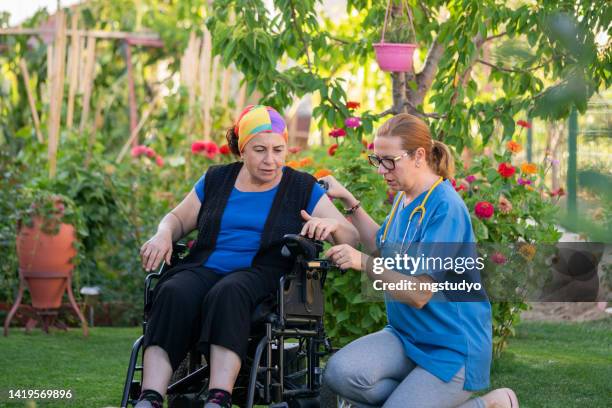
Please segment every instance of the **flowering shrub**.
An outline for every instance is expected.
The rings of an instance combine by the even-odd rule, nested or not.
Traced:
[[[504,152],[491,156],[479,156],[468,169],[459,169],[456,184],[468,187],[459,191],[472,215],[472,221],[477,241],[492,249],[488,258],[490,262],[486,269],[495,272],[495,281],[486,282],[487,291],[493,292],[510,287],[519,287],[528,279],[533,279],[532,273],[543,265],[533,264],[536,248],[533,244],[556,243],[560,236],[554,224],[557,207],[554,205],[559,195],[558,191],[549,192],[544,184],[544,177],[553,164],[547,159],[543,167],[532,163],[524,163],[519,166],[513,165],[516,153],[522,151],[522,146],[514,140],[506,143]],[[502,351],[507,343],[508,337],[514,333],[513,326],[518,321],[521,311],[528,307],[520,297],[515,301],[493,302],[494,351],[497,356]]]

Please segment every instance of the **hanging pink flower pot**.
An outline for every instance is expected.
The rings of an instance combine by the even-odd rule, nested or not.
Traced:
[[[406,44],[386,43],[382,43],[373,44],[377,62],[381,70],[388,72],[411,72],[413,65],[413,54],[418,45],[410,43]]]
[[[380,42],[373,45],[377,62],[382,71],[389,72],[411,72],[413,69],[413,58],[414,52],[417,47],[414,27],[412,13],[410,8],[406,1],[402,0],[401,4],[400,15],[404,8],[408,16],[411,42],[403,24],[394,28],[392,27],[388,33],[387,28],[392,6],[391,5],[391,0],[389,0],[387,6]],[[385,36],[387,32],[387,42]]]

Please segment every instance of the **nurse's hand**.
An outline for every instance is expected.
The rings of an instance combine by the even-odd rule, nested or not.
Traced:
[[[327,191],[328,196],[333,199],[340,199],[346,203],[352,203],[351,207],[356,200],[352,194],[337,180],[333,176],[329,175],[321,178],[320,180],[324,180],[328,183],[329,187]]]
[[[299,235],[307,236],[312,239],[321,240],[327,239],[331,233],[337,231],[339,224],[338,220],[331,218],[325,218],[313,217],[303,210],[301,210],[301,216],[306,221]]]
[[[365,264],[364,260],[368,257],[366,255],[347,244],[342,244],[331,247],[326,253],[325,257],[330,259],[342,270],[351,269],[362,271]]]

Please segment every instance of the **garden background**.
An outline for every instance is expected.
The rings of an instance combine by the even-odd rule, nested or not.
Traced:
[[[384,73],[376,63],[372,44],[380,41],[387,1],[197,0],[89,0],[65,8],[41,9],[16,27],[0,6],[0,241],[0,315],[3,319],[15,298],[18,284],[16,242],[18,223],[39,214],[75,224],[78,237],[73,289],[81,303],[80,288],[98,286],[101,292],[94,313],[96,325],[136,326],[141,322],[143,276],[137,250],[154,232],[161,217],[182,199],[209,165],[233,161],[225,145],[225,131],[245,104],[262,102],[278,108],[289,122],[290,150],[288,165],[318,175],[333,174],[357,196],[374,219],[383,220],[392,197],[366,160],[376,127],[395,113],[410,112],[426,119],[435,138],[453,147],[458,166],[455,186],[469,207],[479,242],[536,244],[557,242],[561,237],[609,243],[612,229],[610,111],[612,9],[608,1],[484,1],[469,0],[392,2],[388,41],[416,41],[413,72]],[[353,272],[329,280],[326,293],[327,329],[336,346],[381,327],[385,322],[384,304],[363,301],[360,276]],[[502,350],[509,344],[527,302],[494,303],[495,352],[503,360]],[[526,326],[520,337],[575,336],[591,329],[610,337],[610,318],[602,311],[604,322],[587,328]],[[609,352],[596,358],[596,374],[610,377],[609,341],[581,346]],[[508,253],[502,251],[489,261],[516,274]],[[136,333],[99,328],[91,336],[111,339]],[[71,326],[78,322],[67,307],[59,317]],[[57,333],[52,338],[67,345],[80,340]],[[411,7],[415,30],[411,33],[403,3]],[[605,385],[594,379],[593,399],[605,391]],[[602,291],[610,286],[609,267],[601,277]],[[47,348],[49,339],[35,337],[35,343]],[[18,314],[15,323],[24,324],[29,317]],[[27,340],[17,337],[15,353]],[[48,202],[61,196],[62,208]]]

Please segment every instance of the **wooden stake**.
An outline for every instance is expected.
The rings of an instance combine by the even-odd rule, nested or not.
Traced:
[[[128,43],[124,43],[126,64],[127,69],[128,87],[129,118],[130,122],[130,132],[132,132],[136,129],[138,122],[138,116],[134,77],[132,59],[131,47]],[[134,140],[134,145],[138,144],[138,140]]]
[[[53,62],[54,48],[52,43],[47,46],[47,82],[46,80],[47,93],[45,103],[50,106],[51,100],[52,84],[53,66]]]
[[[221,87],[221,105],[225,110],[228,105],[231,81],[232,77],[232,65],[226,69],[224,69]]]
[[[43,144],[43,136],[40,129],[40,121],[35,102],[34,96],[30,88],[30,76],[25,62],[22,58],[19,62],[19,65],[22,72],[24,84],[26,91],[31,112],[33,120],[38,141]]]
[[[67,128],[72,128],[73,123],[74,107],[75,96],[78,83],[80,54],[80,37],[77,30],[78,20],[78,15],[76,12],[72,15],[71,24],[72,31],[78,33],[71,37],[71,45],[68,64],[68,76],[69,88],[68,105],[66,122]]]
[[[206,92],[207,88],[210,83],[210,69],[211,62],[212,44],[210,32],[205,27],[204,32],[204,36],[200,58],[200,90],[203,103],[203,118],[204,122],[203,131],[204,140],[209,140],[209,135],[207,132],[208,127],[207,125],[210,120],[210,107],[209,100],[206,96]]]
[[[50,178],[55,177],[56,171],[56,167],[57,151],[59,143],[61,116],[64,88],[65,63],[66,45],[66,20],[63,11],[59,11],[56,15],[56,33],[54,41],[55,54],[53,58],[52,81],[52,97],[50,106],[49,125],[49,141],[48,146],[49,174]]]
[[[215,105],[217,89],[218,76],[220,57],[215,55],[212,65],[212,69],[211,80],[209,84],[208,92],[206,92],[205,96],[208,101],[207,103],[208,113],[208,119],[205,123],[205,138],[207,139],[211,137],[212,119],[212,109]]]
[[[84,86],[83,100],[82,104],[83,108],[79,130],[82,135],[85,130],[90,110],[90,101],[93,88],[93,84],[95,69],[95,63],[96,41],[95,37],[88,37],[87,39],[85,68],[84,81],[83,80]]]
[[[130,136],[120,151],[119,155],[117,156],[116,163],[120,163],[127,152],[129,148],[133,143],[137,139],[138,133],[152,112],[154,108],[161,96],[162,95],[158,95],[152,102],[148,109],[144,112],[140,120],[135,129],[131,131]]]

